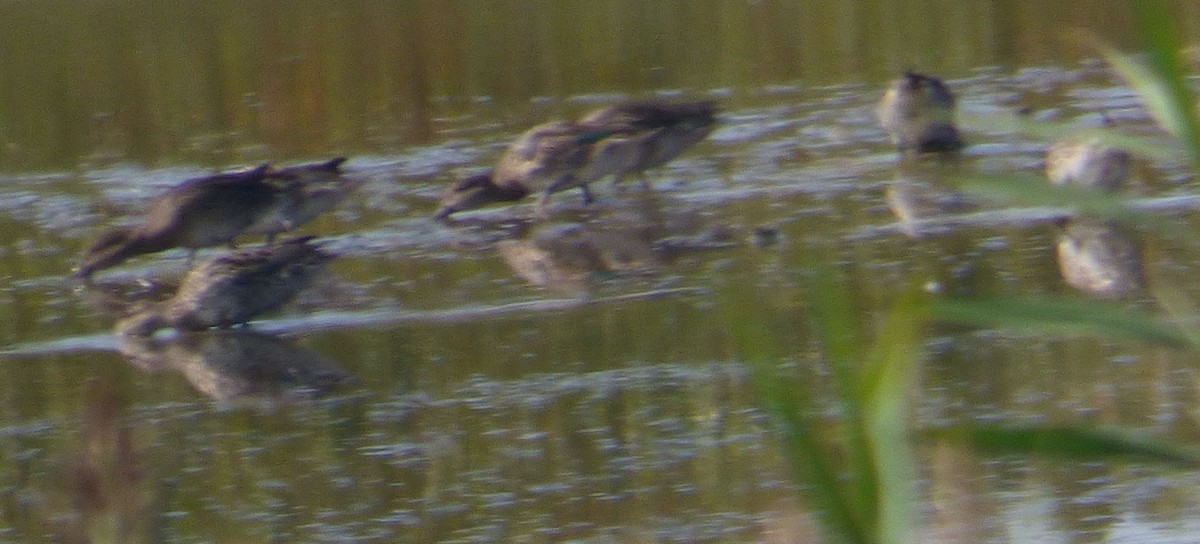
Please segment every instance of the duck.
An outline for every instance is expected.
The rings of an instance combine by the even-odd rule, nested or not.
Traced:
[[[283,207],[280,211],[283,217],[283,221],[268,219],[265,225],[260,222],[248,229],[247,233],[267,235],[267,243],[273,243],[275,236],[280,233],[279,226],[287,226],[289,231],[311,221],[341,202],[353,191],[363,184],[364,179],[345,175],[340,166],[348,159],[344,157],[336,157],[325,161],[268,170],[264,179],[286,192],[292,192],[292,205]]]
[[[306,288],[333,257],[312,242],[312,235],[287,239],[275,245],[264,245],[246,248],[215,256],[198,265],[187,274],[172,297],[162,302],[143,305],[132,315],[120,321],[117,326],[118,333],[123,335],[148,336],[160,329],[170,327],[180,330],[200,330],[212,328],[228,328],[244,324],[261,314],[281,307]]]
[[[594,201],[589,184],[611,175],[617,184],[630,173],[640,175],[645,188],[650,188],[645,176],[646,170],[666,163],[709,134],[715,124],[715,104],[711,102],[680,103],[626,102],[595,111],[576,122],[552,121],[530,129],[509,146],[491,171],[471,176],[452,185],[443,194],[435,219],[444,219],[457,212],[481,207],[490,203],[518,201],[531,194],[540,193],[537,208],[543,216],[552,194],[579,187],[586,204]]]
[[[288,210],[296,207],[302,195],[295,184],[280,185],[266,180],[270,166],[265,164],[249,170],[190,179],[171,189],[151,203],[141,223],[137,226],[106,231],[91,242],[85,250],[75,275],[88,281],[96,271],[116,265],[132,257],[181,247],[189,249],[189,265],[197,249],[225,244],[232,246],[235,238],[248,230],[273,234],[292,229],[292,220]]]
[[[675,103],[652,101],[627,101],[594,111],[577,121],[578,125],[593,131],[622,135],[630,140],[630,150],[619,149],[609,168],[614,175],[614,184],[620,184],[627,174],[638,175],[644,189],[650,189],[650,184],[645,172],[669,162],[709,135],[716,126],[717,104],[712,101],[704,101]]]
[[[1127,151],[1109,146],[1094,139],[1072,139],[1056,142],[1047,151],[1045,161],[1045,173],[1048,180],[1053,186],[1072,186],[1099,190],[1105,192],[1116,192],[1123,186],[1129,177],[1132,158]]]
[[[580,176],[579,170],[589,161],[593,144],[610,134],[603,132],[588,132],[572,123],[564,121],[553,121],[535,126],[524,133],[507,148],[491,171],[469,177],[449,187],[443,194],[439,211],[434,216],[441,220],[456,212],[477,208],[491,203],[516,201],[534,193],[542,193],[538,208],[542,212],[552,193],[579,187],[585,203],[591,203],[593,199],[585,179]]]
[[[888,134],[892,142],[903,155],[937,152],[950,152],[960,150],[964,145],[954,122],[956,100],[949,88],[943,81],[934,76],[908,71],[900,78],[891,83],[876,108],[876,114],[881,125]]]

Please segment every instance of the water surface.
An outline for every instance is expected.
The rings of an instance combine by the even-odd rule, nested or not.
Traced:
[[[816,255],[836,264],[854,297],[846,302],[868,328],[882,316],[900,286],[914,284],[955,295],[1077,295],[1058,275],[1052,210],[942,209],[956,180],[977,174],[1038,173],[1046,143],[1008,131],[1001,119],[1024,107],[1037,118],[1092,124],[1104,111],[1129,133],[1157,134],[1131,90],[1067,34],[1078,26],[1126,47],[1133,34],[1119,2],[928,2],[912,12],[881,2],[671,2],[363,2],[287,4],[252,2],[3,5],[0,11],[15,34],[0,47],[0,65],[30,77],[5,79],[0,97],[0,275],[0,346],[0,540],[57,541],[74,532],[79,476],[94,464],[105,482],[127,482],[161,541],[803,542],[817,531],[747,378],[730,321],[750,310],[768,317],[771,340],[794,355],[785,361],[820,393],[828,373],[806,311],[805,276]],[[341,154],[366,184],[336,210],[306,228],[339,255],[329,275],[284,312],[253,327],[270,336],[128,346],[110,333],[115,316],[103,293],[147,293],[146,280],[171,282],[186,269],[182,251],[141,258],[101,275],[101,290],[84,290],[67,276],[85,242],[110,226],[133,223],[149,198],[190,176],[262,162],[293,163]],[[621,96],[719,99],[722,123],[709,139],[651,176],[655,191],[601,185],[597,205],[584,206],[576,194],[555,195],[552,222],[618,234],[651,225],[658,243],[629,240],[629,267],[577,277],[567,285],[535,285],[513,271],[497,248],[540,229],[530,202],[466,213],[450,226],[428,220],[443,185],[491,164],[505,144],[534,122],[581,114]],[[915,425],[925,427],[975,421],[1112,424],[1188,443],[1194,440],[1196,367],[1187,355],[1137,344],[938,327],[929,338]],[[1190,540],[1200,512],[1195,473],[1156,467],[985,457],[935,443],[920,449],[926,517],[932,537],[948,542]],[[871,112],[885,81],[907,66],[942,74],[960,97],[970,146],[959,161],[928,161],[902,170]],[[1137,190],[1185,229],[1193,226],[1187,170],[1178,162],[1141,161]],[[248,372],[227,353],[258,349],[349,378],[313,400],[314,386]],[[1184,278],[1197,255],[1135,231],[1146,252],[1150,279],[1199,295]],[[127,432],[136,478],[102,453]],[[917,23],[933,16],[963,31],[934,32]],[[766,246],[756,228],[779,234]]]

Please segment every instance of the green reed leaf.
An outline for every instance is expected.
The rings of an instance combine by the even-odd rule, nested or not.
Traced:
[[[1193,165],[1200,165],[1200,126],[1186,82],[1180,52],[1183,46],[1177,31],[1174,17],[1161,0],[1130,0],[1129,5],[1147,43],[1146,62],[1117,50],[1097,39],[1091,40],[1110,63],[1126,80],[1140,97],[1153,117],[1160,126],[1181,140],[1189,155]]]
[[[966,177],[956,184],[960,190],[993,202],[1034,206],[1063,208],[1065,212],[1079,213],[1125,220],[1140,220],[1150,215],[1130,209],[1128,198],[1098,190],[1069,186],[1058,187],[1050,185],[1040,176],[1021,174],[1017,175],[989,176],[985,175]]]
[[[1160,106],[1171,119],[1162,126],[1176,126],[1171,132],[1182,139],[1191,152],[1193,165],[1200,165],[1200,120],[1197,116],[1194,100],[1186,80],[1187,76],[1181,56],[1184,44],[1180,37],[1176,17],[1163,0],[1130,0],[1130,4],[1148,47],[1149,67],[1158,82],[1156,86],[1164,95],[1165,103]]]
[[[848,472],[843,456],[835,454],[835,445],[846,442],[839,434],[845,426],[830,427],[829,422],[817,416],[823,411],[809,395],[809,389],[796,383],[794,377],[782,373],[777,363],[790,355],[773,327],[781,319],[770,311],[774,306],[761,298],[761,294],[748,282],[731,282],[716,289],[719,310],[728,324],[730,339],[738,356],[749,364],[753,381],[759,394],[764,411],[769,414],[781,439],[786,457],[797,481],[803,484],[804,496],[812,505],[828,534],[838,541],[856,544],[872,543],[873,524],[861,506],[862,501],[858,496],[862,494],[858,480],[852,478],[849,482],[842,477]]]
[[[873,345],[872,353],[862,374],[864,427],[877,480],[878,542],[914,542],[917,498],[915,458],[908,431],[914,392],[918,386],[919,369],[924,347],[924,338],[930,315],[929,296],[917,288],[909,288],[897,298]]]
[[[861,524],[865,524],[868,534],[875,533],[878,516],[878,477],[872,456],[863,413],[864,399],[861,376],[866,356],[863,334],[853,314],[853,307],[846,302],[852,299],[846,280],[831,263],[836,261],[833,255],[816,251],[806,255],[811,273],[807,278],[805,291],[809,300],[809,312],[815,329],[818,333],[831,372],[844,422],[840,439],[844,443],[842,464],[849,477],[848,484],[851,490],[849,500]]]
[[[1164,441],[1152,439],[1135,432],[1113,428],[1090,428],[1066,425],[1058,426],[1024,425],[992,425],[970,424],[927,431],[922,434],[927,437],[964,445],[978,451],[994,454],[1020,454],[1041,455],[1098,461],[1117,458],[1161,462],[1193,467],[1200,465],[1200,452]]]
[[[826,443],[833,439],[820,431],[828,425],[814,417],[816,409],[798,390],[794,383],[775,374],[764,372],[760,366],[754,377],[766,410],[771,416],[782,438],[787,458],[797,480],[803,484],[805,497],[813,503],[816,513],[830,535],[839,541],[856,544],[872,543],[873,524],[856,505],[857,501],[849,495],[854,491],[840,476],[845,470]]]
[[[972,325],[996,327],[1040,334],[1088,335],[1108,339],[1142,341],[1177,348],[1191,347],[1189,339],[1175,327],[1165,323],[1155,317],[1128,308],[1118,303],[1078,298],[1030,299],[1006,298],[984,298],[980,299],[948,299],[936,301],[933,306],[933,317],[943,321]]]
[[[1187,160],[1188,152],[1182,147],[1177,139],[1161,136],[1130,135],[1121,132],[1119,128],[1082,128],[1076,121],[1037,121],[1015,114],[962,113],[957,117],[960,126],[969,130],[986,131],[1006,130],[1031,136],[1041,141],[1050,142],[1070,139],[1095,141],[1099,143],[1124,150],[1149,159],[1168,161]]]

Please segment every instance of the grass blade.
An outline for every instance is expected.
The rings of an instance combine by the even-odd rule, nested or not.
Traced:
[[[1176,19],[1163,0],[1130,0],[1130,5],[1148,46],[1149,64],[1157,82],[1158,99],[1164,103],[1156,105],[1168,119],[1162,126],[1172,128],[1171,132],[1183,140],[1191,153],[1193,165],[1200,165],[1200,124],[1187,83],[1180,52],[1184,46],[1179,36]]]
[[[818,333],[832,375],[844,422],[841,438],[844,442],[845,470],[849,478],[846,484],[851,488],[850,499],[859,519],[871,526],[865,528],[871,535],[876,531],[875,523],[878,519],[878,479],[875,462],[872,457],[863,416],[864,399],[860,372],[866,355],[860,327],[853,314],[853,307],[845,302],[852,299],[845,282],[835,267],[826,263],[835,262],[832,255],[809,254],[811,274],[806,285],[812,322]]]
[[[1058,334],[1089,335],[1103,338],[1141,341],[1176,348],[1185,348],[1191,346],[1188,338],[1176,328],[1162,322],[1156,318],[1115,303],[1086,299],[1067,298],[1049,299],[986,298],[982,299],[949,299],[936,301],[933,306],[933,317],[943,321],[972,325],[997,327],[1041,334]]]
[[[873,352],[862,378],[866,390],[863,396],[864,430],[873,460],[877,482],[878,522],[878,542],[914,542],[917,498],[915,458],[908,431],[913,393],[918,386],[919,366],[924,347],[923,338],[929,321],[930,307],[928,296],[916,288],[909,288],[895,303],[884,326],[875,339]]]
[[[965,445],[977,451],[995,454],[1026,454],[1089,460],[1122,459],[1162,462],[1192,467],[1200,466],[1200,452],[1178,446],[1165,441],[1155,440],[1130,431],[1111,428],[1086,428],[1074,426],[1002,425],[971,424],[928,431],[922,434],[928,437]]]
[[[1044,142],[1051,142],[1068,139],[1095,140],[1106,145],[1124,150],[1150,159],[1162,161],[1186,161],[1189,153],[1181,147],[1178,139],[1162,136],[1147,136],[1124,134],[1113,128],[1083,128],[1075,121],[1066,122],[1036,121],[1013,114],[960,113],[957,118],[960,127],[982,131],[991,131],[1004,130],[1027,135]]]
[[[734,282],[717,288],[718,306],[726,321],[735,354],[750,366],[753,380],[764,410],[772,419],[789,464],[797,481],[801,482],[804,496],[811,505],[826,531],[838,541],[856,544],[870,544],[871,529],[856,498],[857,484],[849,484],[842,476],[846,473],[845,464],[829,443],[842,441],[830,436],[829,423],[813,415],[823,412],[809,396],[807,387],[796,383],[795,378],[781,373],[776,363],[788,358],[790,353],[780,341],[781,336],[773,328],[784,319],[770,311],[775,306],[760,298],[760,294],[750,283]]]
[[[1132,210],[1126,205],[1127,198],[1097,190],[1071,186],[1057,187],[1048,184],[1044,178],[1030,175],[982,176],[967,177],[955,184],[960,190],[987,200],[1008,205],[1019,205],[1063,208],[1064,212],[1081,213],[1133,222],[1142,222],[1149,214]]]
[[[1162,0],[1132,0],[1128,3],[1147,43],[1147,64],[1109,46],[1098,39],[1091,40],[1116,70],[1128,81],[1159,125],[1183,142],[1193,165],[1200,165],[1200,127],[1186,82],[1179,53],[1183,46],[1177,31],[1174,18]]]
[[[798,481],[804,483],[805,497],[813,504],[816,513],[829,534],[839,537],[840,541],[857,544],[872,543],[870,525],[848,495],[849,489],[839,476],[842,470],[831,450],[825,447],[824,441],[829,440],[818,431],[825,425],[811,416],[816,410],[796,392],[799,388],[787,380],[758,367],[755,373],[755,380],[766,410],[771,416],[783,440],[786,455]]]

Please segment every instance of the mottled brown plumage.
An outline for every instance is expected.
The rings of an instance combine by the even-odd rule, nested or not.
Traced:
[[[578,121],[578,125],[588,130],[606,132],[626,139],[627,145],[614,153],[618,156],[603,174],[615,174],[614,183],[620,183],[627,174],[638,175],[644,187],[650,187],[644,171],[666,164],[710,134],[716,125],[716,104],[711,101],[672,103],[641,101],[632,101],[618,104],[595,111]]]
[[[347,160],[342,156],[322,162],[269,170],[266,175],[266,180],[286,191],[293,191],[292,205],[284,207],[281,211],[284,224],[291,230],[311,221],[338,204],[363,183],[361,178],[345,175],[340,167]],[[280,231],[277,224],[256,225],[246,232],[266,234],[270,243],[275,235]]]
[[[715,105],[710,102],[683,103],[627,102],[593,112],[576,123],[559,121],[542,124],[529,130],[509,146],[490,173],[472,177],[452,185],[443,195],[442,206],[434,217],[444,218],[455,212],[476,208],[495,202],[519,200],[530,194],[540,193],[538,208],[544,213],[551,194],[580,187],[586,203],[592,201],[589,184],[612,174],[618,183],[627,174],[638,174],[646,187],[645,170],[664,164],[709,134],[715,124]]]
[[[97,270],[116,265],[134,256],[180,247],[192,250],[230,243],[239,235],[252,228],[260,232],[279,232],[292,227],[285,211],[297,205],[299,194],[294,188],[281,186],[264,181],[269,167],[264,165],[249,171],[191,179],[171,189],[151,203],[141,224],[131,228],[114,229],[99,236],[85,251],[77,275],[88,278]]]
[[[1063,140],[1052,145],[1047,152],[1045,169],[1048,180],[1055,186],[1069,185],[1086,188],[1092,188],[1110,192],[1117,191],[1128,179],[1132,159],[1128,152],[1104,144],[1097,140]]]
[[[508,147],[489,174],[473,176],[451,186],[443,195],[441,208],[435,216],[440,219],[456,212],[480,207],[493,202],[516,201],[532,193],[544,192],[543,205],[551,193],[580,186],[586,202],[592,199],[585,182],[575,174],[587,163],[592,144],[605,135],[585,133],[571,123],[557,121],[536,126],[526,132]]]

